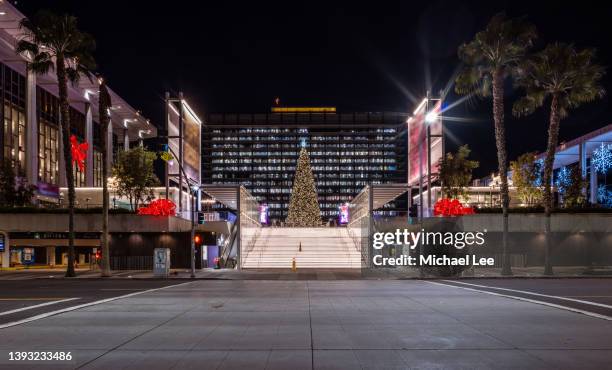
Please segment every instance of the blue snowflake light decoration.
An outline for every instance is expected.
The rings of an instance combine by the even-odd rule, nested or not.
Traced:
[[[612,191],[607,189],[607,185],[600,185],[597,192],[597,196],[599,203],[608,207],[612,207]]]
[[[600,147],[596,148],[593,152],[591,159],[592,165],[595,171],[604,174],[612,167],[612,144],[605,145],[601,143]]]
[[[536,160],[534,164],[535,164],[535,168],[537,172],[537,176],[532,184],[537,187],[541,187],[542,185],[542,173],[544,166],[544,161],[541,157],[540,159]]]
[[[566,167],[562,167],[559,171],[557,175],[557,177],[555,181],[555,185],[559,192],[562,194],[564,193],[566,188],[570,185],[571,185],[571,170]]]

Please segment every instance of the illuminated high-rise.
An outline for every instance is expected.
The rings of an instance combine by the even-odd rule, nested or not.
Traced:
[[[301,145],[309,150],[312,168],[316,179],[317,189],[323,220],[337,217],[339,205],[349,201],[368,184],[406,183],[406,114],[389,112],[339,113],[333,107],[311,108],[288,108],[276,107],[271,113],[251,114],[218,113],[208,115],[203,130],[202,159],[202,183],[217,184],[242,184],[262,203],[268,203],[271,220],[283,220],[287,217],[288,207],[296,163]],[[396,209],[392,203],[386,211],[392,214]]]

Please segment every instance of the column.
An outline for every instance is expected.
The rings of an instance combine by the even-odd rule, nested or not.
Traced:
[[[47,264],[50,266],[55,266],[55,257],[56,259],[55,252],[55,247],[46,247],[47,257]]]
[[[113,127],[112,122],[113,121],[109,120],[107,132],[106,145],[107,155],[106,159],[108,166],[109,172],[109,176],[110,174],[113,161]]]
[[[579,155],[578,162],[582,180],[586,180],[587,173],[586,158],[586,144],[583,140],[578,145],[579,151]],[[583,187],[581,191],[582,194],[586,196],[586,191],[587,191],[586,187]]]
[[[38,181],[38,160],[39,152],[38,148],[39,134],[37,116],[36,87],[36,74],[32,71],[28,70],[26,74],[26,157],[26,177],[29,184],[36,185]]]
[[[10,267],[10,242],[9,238],[8,233],[2,232],[0,230],[0,234],[4,237],[4,250],[2,253],[2,268],[6,268]]]
[[[59,160],[58,164],[59,168],[59,187],[67,187],[67,181],[65,167],[64,151],[63,134],[63,125],[60,124],[60,129],[58,133],[59,136],[58,141]],[[67,203],[67,193],[63,195]],[[61,124],[61,113],[58,118],[58,119]]]
[[[589,199],[591,204],[598,204],[597,193],[598,189],[597,170],[596,172],[592,163],[589,170],[590,174],[590,199]]]
[[[85,183],[87,187],[93,187],[94,183],[93,166],[94,168],[94,158],[93,151],[94,153],[93,138],[93,121],[91,105],[90,103],[85,103],[85,140],[89,145],[86,155],[85,170]]]
[[[128,131],[129,130],[125,129],[123,130],[124,148],[125,152],[126,151],[130,149],[129,138]]]

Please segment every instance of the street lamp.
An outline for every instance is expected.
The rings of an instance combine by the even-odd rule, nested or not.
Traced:
[[[198,202],[197,195],[200,187],[194,184],[191,188],[192,192],[192,197],[191,222],[191,263],[191,271],[190,278],[196,278],[195,271],[195,216],[197,208],[197,200]]]
[[[425,117],[425,121],[428,123],[435,123],[438,118],[438,113],[434,111],[427,113]]]

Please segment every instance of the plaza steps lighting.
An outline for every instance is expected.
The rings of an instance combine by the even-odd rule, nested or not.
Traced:
[[[253,248],[248,252],[244,258],[243,268],[270,268],[291,269],[293,259],[295,258],[297,269],[312,268],[326,269],[339,268],[347,269],[361,267],[361,253],[355,249],[354,244],[345,228],[263,228]],[[298,251],[301,242],[302,252]]]

